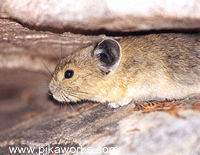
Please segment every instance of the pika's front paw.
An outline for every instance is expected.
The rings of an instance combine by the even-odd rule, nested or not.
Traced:
[[[108,105],[112,108],[118,108],[125,105],[129,104],[131,102],[122,102],[118,103],[109,103]]]

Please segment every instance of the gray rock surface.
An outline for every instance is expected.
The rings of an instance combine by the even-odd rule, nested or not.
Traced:
[[[155,112],[144,114],[136,111],[129,113],[128,111],[134,107],[134,103],[114,110],[107,107],[107,105],[99,105],[74,117],[69,117],[73,112],[72,108],[57,110],[55,108],[49,109],[42,114],[19,124],[10,129],[5,131],[0,134],[0,146],[3,153],[7,153],[10,146],[26,146],[35,148],[35,152],[40,147],[44,147],[51,146],[54,150],[56,146],[63,147],[82,147],[82,152],[85,154],[101,154],[108,153],[115,155],[130,154],[169,154],[198,155],[200,152],[200,112],[195,112],[191,110],[186,110],[178,113],[185,118],[179,118],[171,115],[165,112]],[[75,112],[82,111],[82,109],[92,105],[88,103],[84,103],[84,105],[78,105],[74,107]]]
[[[7,12],[9,17],[16,19],[21,22],[29,25],[33,25],[39,27],[45,27],[63,29],[70,30],[101,30],[103,29],[111,31],[117,31],[126,32],[142,30],[175,29],[185,29],[200,28],[200,5],[199,0],[189,0],[191,1],[181,0],[177,1],[171,0],[160,1],[160,0],[95,0],[78,0],[74,1],[68,0],[42,0],[38,1],[30,0],[1,0],[0,5],[2,11]]]

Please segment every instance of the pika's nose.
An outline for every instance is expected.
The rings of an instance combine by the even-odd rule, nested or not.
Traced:
[[[53,78],[49,84],[49,88],[48,93],[51,93],[48,95],[53,95],[57,87],[56,88],[56,84],[54,80]]]
[[[62,89],[62,88],[58,82],[56,82],[53,78],[49,85],[49,91],[51,95],[59,94]]]

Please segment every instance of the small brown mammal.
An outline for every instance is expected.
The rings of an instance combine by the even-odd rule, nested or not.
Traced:
[[[200,92],[200,36],[197,34],[182,34],[170,33],[166,34],[154,34],[137,36],[125,37],[118,42],[112,39],[104,39],[96,45],[92,45],[88,47],[76,52],[61,60],[57,66],[49,86],[50,91],[55,99],[62,102],[74,102],[84,100],[88,100],[102,102],[108,102],[113,107],[122,106],[132,101],[136,102],[140,101],[174,99],[180,99]]]

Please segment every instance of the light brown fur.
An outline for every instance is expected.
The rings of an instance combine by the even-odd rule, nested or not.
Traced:
[[[101,102],[109,102],[113,107],[122,106],[132,101],[165,100],[180,99],[196,93],[200,93],[200,36],[193,34],[176,34],[172,33],[170,34],[156,34],[126,37],[119,42],[121,47],[122,57],[118,67],[108,74],[102,73],[93,57],[93,51],[96,45],[92,45],[77,52],[63,59],[57,66],[52,80],[49,87],[55,99],[59,101],[67,102],[85,100],[89,100]],[[74,69],[74,76],[70,79],[63,79],[64,73],[68,69]],[[61,97],[60,93],[65,93]]]

